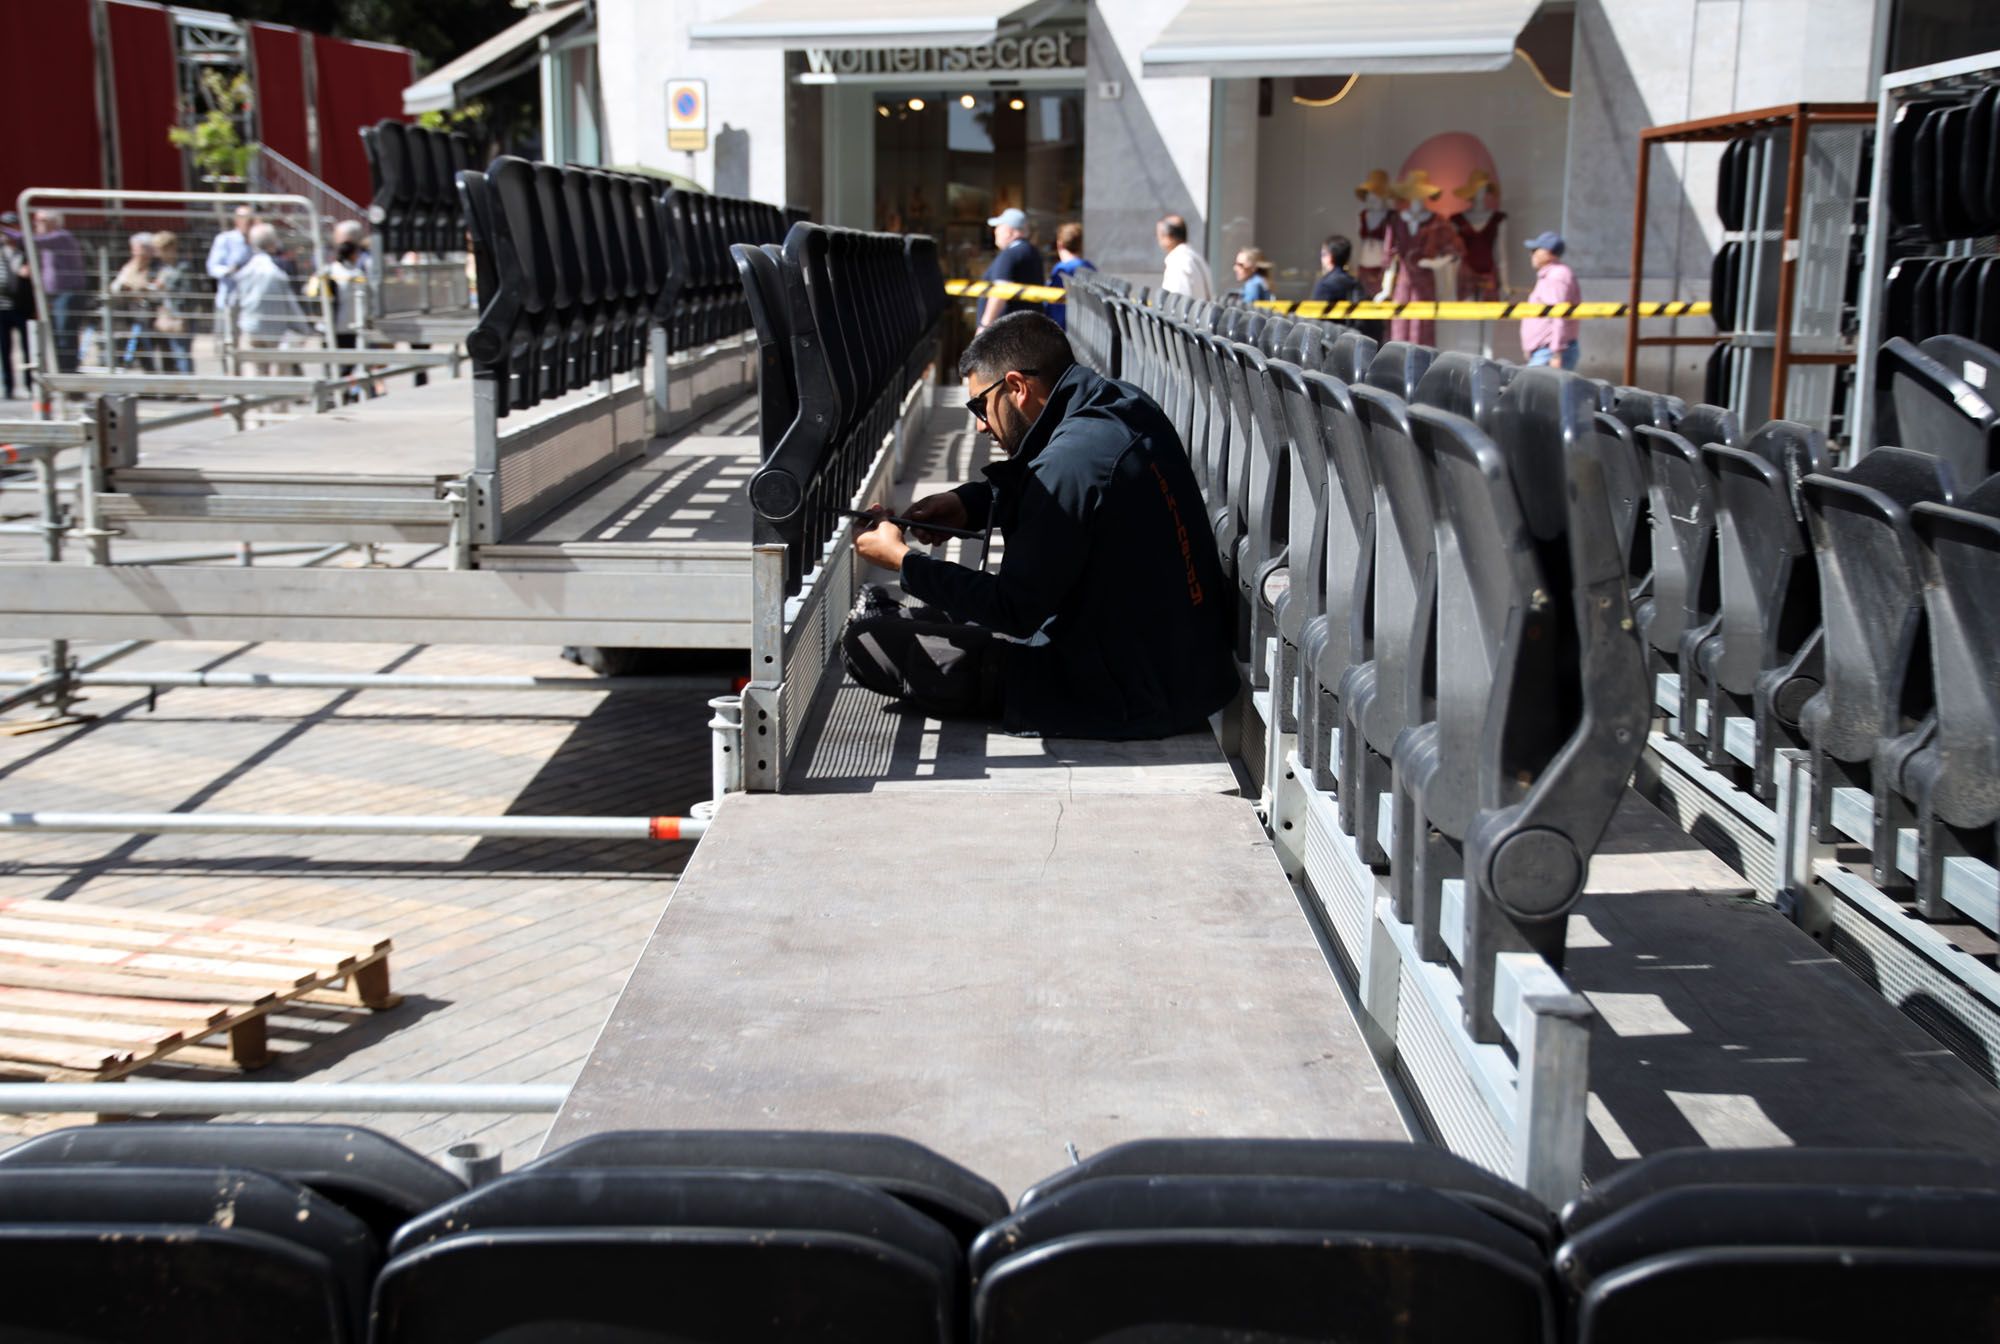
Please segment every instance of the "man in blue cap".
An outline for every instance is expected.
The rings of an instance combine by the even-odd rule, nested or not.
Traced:
[[[1042,256],[1029,239],[1029,220],[1023,210],[1009,207],[988,220],[999,254],[980,278],[989,281],[1008,281],[1029,285],[1045,284],[1046,272]],[[983,302],[978,325],[982,330],[1009,312],[1034,310],[1038,305],[1018,299],[1006,300],[990,296]]]
[[[1574,304],[1581,301],[1580,288],[1572,270],[1560,260],[1567,247],[1560,233],[1548,230],[1526,241],[1538,278],[1526,302],[1545,304]],[[1523,356],[1529,366],[1555,364],[1564,369],[1575,369],[1579,360],[1579,321],[1565,317],[1539,317],[1523,319],[1521,326]]]

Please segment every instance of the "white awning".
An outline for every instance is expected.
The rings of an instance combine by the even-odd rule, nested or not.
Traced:
[[[1048,0],[867,0],[760,0],[717,20],[690,25],[689,33],[692,45],[781,48],[873,48],[979,46],[1026,26],[1058,5]]]
[[[544,6],[403,90],[404,113],[413,116],[424,112],[448,110],[497,85],[526,72],[539,57],[539,40],[583,19],[588,7],[580,0]]]
[[[1504,69],[1513,58],[1515,41],[1538,7],[1539,0],[1261,0],[1253,5],[1234,0],[1190,0],[1142,55],[1145,76],[1252,77],[1357,74],[1478,72]]]

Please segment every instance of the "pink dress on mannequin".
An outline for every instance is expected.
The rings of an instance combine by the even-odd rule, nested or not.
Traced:
[[[1413,227],[1401,212],[1387,219],[1389,253],[1396,261],[1396,281],[1390,298],[1395,303],[1435,301],[1437,295],[1435,274],[1418,263],[1440,256],[1462,256],[1462,246],[1455,230],[1446,219],[1433,212]],[[1432,320],[1397,317],[1390,322],[1390,339],[1426,345],[1435,345],[1435,324]]]

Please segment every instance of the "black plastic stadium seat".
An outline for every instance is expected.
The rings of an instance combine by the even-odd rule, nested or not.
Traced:
[[[1748,1150],[1661,1155],[1608,1182],[1603,1201],[1566,1214],[1572,1234],[1556,1254],[1556,1271],[1573,1300],[1576,1344],[1700,1344],[1779,1339],[1807,1344],[1854,1344],[1881,1339],[1966,1340],[1992,1338],[2000,1315],[2000,1197],[1989,1161],[1928,1154]]]
[[[1918,909],[1935,914],[1945,910],[1944,871],[1952,856],[1966,855],[1992,865],[2000,856],[2000,625],[1992,617],[1993,594],[2000,591],[2000,476],[1994,476],[1951,504],[1917,504],[1909,512],[1923,549],[1926,600],[1936,692],[1937,734],[1905,766],[1905,781],[1918,811]]]
[[[1554,1328],[1542,1248],[1531,1238],[1447,1193],[1406,1182],[1298,1176],[1100,1176],[1038,1199],[984,1235],[972,1252],[974,1338],[984,1344],[1061,1344],[1117,1340],[1394,1340],[1409,1344],[1468,1340],[1553,1344]]]
[[[57,1165],[248,1168],[301,1185],[356,1217],[386,1246],[395,1230],[410,1219],[466,1192],[463,1182],[399,1142],[365,1128],[328,1124],[280,1123],[154,1122],[139,1124],[76,1126],[34,1137],[0,1154],[0,1170]]]
[[[123,1344],[127,1341],[200,1339],[218,1344],[360,1344],[366,1333],[368,1292],[382,1252],[364,1223],[306,1188],[249,1169],[124,1166],[23,1166],[0,1169],[0,1255],[11,1289],[0,1298],[0,1339],[71,1344]]]
[[[523,1171],[480,1188],[406,1226],[375,1289],[374,1314],[377,1344],[497,1344],[502,1340],[562,1338],[638,1341],[786,1341],[804,1338],[920,1344],[956,1339],[962,1311],[962,1254],[950,1233],[895,1198],[854,1180],[803,1172],[557,1167]]]
[[[1978,482],[2000,468],[2000,354],[1957,336],[1933,336],[1918,346],[1898,337],[1885,342],[1878,357],[1877,384],[1887,392],[1883,402],[1893,409],[1893,423],[1884,427],[1884,440],[1944,458],[1958,482]]]
[[[949,1230],[967,1245],[988,1224],[1008,1214],[1007,1198],[988,1181],[910,1140],[881,1134],[775,1131],[613,1131],[589,1136],[539,1158],[523,1170],[640,1168],[655,1169],[716,1168],[818,1172],[852,1179],[896,1197]]]
[[[1824,644],[1822,689],[1805,706],[1800,726],[1811,747],[1813,794],[1810,822],[1816,840],[1835,844],[1830,808],[1836,787],[1857,787],[1873,797],[1875,822],[1871,846],[1875,881],[1884,887],[1904,886],[1896,871],[1895,832],[1913,819],[1903,775],[1904,766],[1933,730],[1934,695],[1929,642],[1923,602],[1921,556],[1908,511],[1919,502],[1949,502],[1955,485],[1940,458],[1891,447],[1876,449],[1848,470],[1810,474],[1799,484],[1819,570]]]
[[[1126,1176],[1258,1176],[1408,1182],[1450,1194],[1538,1242],[1551,1243],[1555,1229],[1551,1212],[1519,1187],[1437,1145],[1418,1143],[1309,1139],[1215,1138],[1163,1138],[1130,1141],[1102,1150],[1036,1183],[1021,1195],[1019,1206],[1024,1212],[1042,1200],[1089,1180]]]
[[[1739,449],[1715,443],[1702,447],[1702,458],[1715,484],[1719,608],[1714,622],[1684,637],[1681,664],[1684,689],[1692,677],[1708,707],[1707,760],[1712,766],[1730,768],[1737,762],[1725,749],[1723,725],[1732,714],[1751,718],[1755,728],[1750,788],[1766,802],[1774,797],[1773,752],[1780,746],[1804,748],[1797,724],[1806,703],[1821,688],[1819,574],[1810,562],[1811,544],[1795,502],[1797,482],[1817,468],[1826,451],[1819,432],[1785,421],[1769,421]]]

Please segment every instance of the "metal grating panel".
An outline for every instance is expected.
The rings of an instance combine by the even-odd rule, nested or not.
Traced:
[[[1374,874],[1359,864],[1349,839],[1337,829],[1337,804],[1325,794],[1309,794],[1305,811],[1304,873],[1307,885],[1324,910],[1349,973],[1357,976],[1364,957],[1368,921]],[[1365,873],[1365,883],[1356,879]]]
[[[1838,958],[1889,1002],[1908,1015],[1990,1083],[2000,1083],[1995,1067],[2000,1064],[2000,1016],[1991,1004],[1964,987],[1927,958],[1843,897],[1832,902],[1831,948]]]
[[[562,410],[545,422],[522,429],[500,440],[499,493],[503,528],[531,518],[645,447],[644,388],[633,385],[610,394],[610,407],[584,406]]]
[[[1776,887],[1775,814],[1701,765],[1680,745],[1655,733],[1635,772],[1634,789],[1747,880],[1761,899],[1771,900]]]
[[[1400,971],[1398,1012],[1397,1069],[1422,1111],[1429,1133],[1447,1148],[1507,1179],[1514,1179],[1511,1143],[1452,1048],[1449,1033],[1456,1025],[1439,1023],[1431,1014],[1426,998],[1407,965]]]

